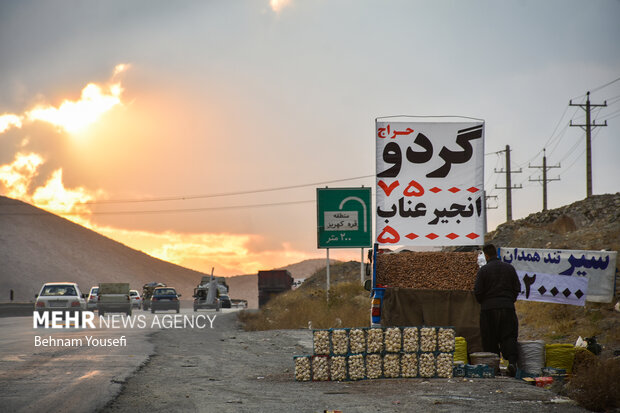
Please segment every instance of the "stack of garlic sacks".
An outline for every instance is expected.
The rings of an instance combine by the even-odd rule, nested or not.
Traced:
[[[345,329],[313,330],[313,355],[295,356],[295,380],[300,381],[335,381],[389,378],[451,378],[453,374],[453,361],[455,345],[455,330],[450,327],[422,327],[353,328]]]

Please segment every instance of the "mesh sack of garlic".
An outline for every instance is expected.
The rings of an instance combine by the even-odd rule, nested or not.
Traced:
[[[402,335],[403,347],[403,351],[408,352],[417,352],[419,348],[418,341],[419,343],[419,337],[418,328],[414,327],[407,327],[403,329]]]
[[[396,352],[400,352],[402,347],[402,337],[400,328],[394,327],[390,327],[385,330],[384,337],[384,341],[385,351],[394,353]]]
[[[330,349],[329,330],[313,330],[313,351],[315,355],[329,355]]]
[[[349,343],[350,353],[355,354],[364,353],[366,350],[366,338],[364,329],[360,328],[354,328],[349,330]]]
[[[311,356],[294,356],[295,368],[295,381],[311,381]]]
[[[371,328],[367,330],[367,341],[366,352],[371,353],[378,353],[383,351],[383,330],[379,328]]]
[[[429,352],[436,351],[437,345],[437,341],[436,328],[432,327],[423,327],[419,329],[420,333],[420,344],[419,342],[420,351]]]
[[[328,381],[330,376],[329,373],[329,358],[326,356],[312,356],[312,376],[313,381]]]
[[[403,377],[410,378],[417,377],[418,373],[418,355],[415,353],[406,353],[401,356],[401,376]]]
[[[453,378],[453,353],[439,353],[436,358],[436,373],[437,377],[446,378]]]
[[[331,335],[332,355],[345,355],[348,353],[349,341],[347,331],[346,329],[335,329],[331,331]]]
[[[382,356],[379,354],[368,354],[365,361],[366,367],[366,377],[369,379],[376,379],[382,377]]]
[[[389,353],[384,355],[383,360],[383,373],[384,377],[389,378],[396,378],[400,377],[401,373],[400,364],[400,354],[393,353]]]
[[[351,355],[347,357],[348,376],[350,380],[361,380],[365,378],[365,372],[364,355]]]
[[[433,353],[419,353],[419,376],[428,378],[436,376],[435,361],[435,357]]]
[[[438,328],[437,338],[438,350],[441,352],[453,352],[455,349],[455,330],[452,328]]]
[[[342,381],[347,380],[347,361],[345,356],[332,356],[330,359],[330,373],[332,381]]]

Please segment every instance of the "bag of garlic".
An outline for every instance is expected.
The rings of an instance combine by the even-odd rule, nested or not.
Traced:
[[[329,368],[329,357],[321,355],[312,356],[312,381],[327,381],[330,379]]]
[[[311,356],[294,356],[295,370],[295,381],[310,381],[312,377],[311,368]]]
[[[347,356],[347,363],[348,373],[349,379],[354,381],[361,380],[366,378],[366,373],[365,369],[364,356],[360,354],[356,355],[351,355]]]
[[[330,377],[332,381],[343,381],[348,379],[347,371],[347,360],[345,356],[331,356],[330,359]]]
[[[400,361],[401,355],[396,353],[388,353],[383,356],[383,373],[384,377],[389,378],[397,378],[401,376],[401,363]]]
[[[322,329],[320,330],[313,330],[313,353],[316,355],[330,355],[330,331],[326,329]]]
[[[385,352],[395,353],[400,352],[402,348],[402,336],[400,328],[396,327],[385,328],[384,339]]]
[[[358,354],[366,352],[366,336],[364,328],[351,328],[349,331],[349,349],[351,354]]]
[[[331,355],[344,355],[348,354],[349,344],[348,329],[330,329],[331,341]]]

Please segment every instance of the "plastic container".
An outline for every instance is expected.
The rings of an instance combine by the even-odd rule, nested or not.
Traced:
[[[455,362],[454,366],[453,367],[453,377],[465,377],[466,373],[465,368],[465,363],[459,362]]]
[[[488,352],[477,352],[469,354],[470,360],[472,365],[481,364],[488,365],[494,369],[494,375],[499,374],[499,357],[497,354]]]
[[[472,378],[482,378],[484,369],[483,365],[474,365],[469,364],[465,365],[465,377]]]

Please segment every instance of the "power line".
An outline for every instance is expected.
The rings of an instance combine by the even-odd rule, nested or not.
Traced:
[[[586,96],[588,93],[597,91],[614,83],[618,81],[620,81],[620,77],[617,78],[609,82],[595,88],[589,90],[591,91],[579,96],[577,96],[572,99],[577,99]]]
[[[123,203],[135,203],[154,202],[171,201],[188,200],[210,198],[229,196],[250,194],[268,192],[300,188],[311,186],[315,186],[366,178],[375,177],[374,173],[373,175],[368,175],[342,179],[318,182],[280,187],[266,188],[254,190],[208,194],[170,196],[153,198],[109,200],[104,200],[90,201],[77,204],[80,205],[106,204]]]
[[[275,206],[283,206],[317,202],[314,200],[305,200],[303,201],[295,201],[271,203],[255,204],[239,205],[216,207],[192,208],[180,208],[156,210],[115,211],[73,212],[58,212],[57,215],[70,216],[97,215],[142,215],[167,213],[198,212],[235,209],[256,208]],[[0,215],[41,215],[46,214],[46,212],[0,212]]]

